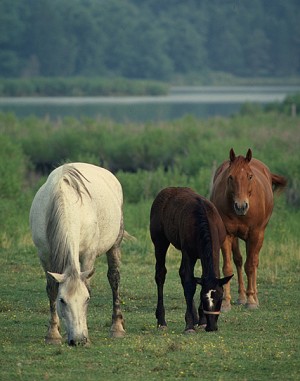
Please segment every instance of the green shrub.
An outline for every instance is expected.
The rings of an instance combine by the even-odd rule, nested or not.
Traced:
[[[21,191],[24,183],[25,172],[26,168],[26,160],[22,151],[21,147],[19,143],[15,143],[8,137],[4,135],[0,135],[0,148],[1,146],[0,155],[0,191],[1,199],[13,199],[17,198]]]

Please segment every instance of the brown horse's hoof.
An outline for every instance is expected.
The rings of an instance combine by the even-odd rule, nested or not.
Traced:
[[[246,303],[245,306],[247,309],[254,310],[258,308],[259,307],[257,303]]]
[[[231,306],[230,302],[225,302],[225,303],[223,302],[221,307],[221,311],[223,312],[227,312],[231,310]]]
[[[119,331],[111,331],[111,337],[114,338],[124,338],[126,334],[126,332],[124,331],[117,330]]]

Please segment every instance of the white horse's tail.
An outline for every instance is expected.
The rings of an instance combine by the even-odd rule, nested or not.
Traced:
[[[124,229],[123,240],[124,241],[130,241],[135,242],[137,241],[136,237],[135,237],[131,235],[125,230]]]

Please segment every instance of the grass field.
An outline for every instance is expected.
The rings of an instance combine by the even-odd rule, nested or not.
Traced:
[[[213,381],[300,380],[300,325],[299,321],[300,257],[300,137],[299,118],[277,113],[265,114],[254,109],[250,112],[228,119],[215,118],[208,121],[202,121],[187,117],[176,122],[143,126],[129,125],[125,127],[99,121],[78,121],[67,119],[53,125],[49,121],[32,118],[21,120],[11,115],[0,115],[0,274],[1,278],[0,299],[0,381],[80,380],[173,380],[177,379]],[[220,314],[219,331],[210,333],[200,330],[195,334],[183,335],[185,303],[178,272],[181,254],[171,247],[167,257],[168,272],[165,289],[166,316],[169,330],[163,332],[157,331],[155,315],[156,301],[156,286],[154,280],[154,255],[149,233],[149,209],[154,196],[163,186],[188,185],[207,197],[213,165],[227,158],[230,147],[240,154],[245,154],[248,147],[253,148],[255,157],[267,163],[273,172],[287,176],[289,183],[286,193],[276,198],[274,211],[266,231],[264,246],[260,254],[260,265],[258,273],[259,310],[251,311],[234,304],[231,312]],[[126,321],[127,336],[123,339],[110,339],[109,334],[112,303],[111,291],[106,276],[107,268],[105,256],[96,261],[96,272],[92,280],[92,296],[88,313],[88,322],[91,347],[47,346],[44,342],[49,316],[44,275],[31,240],[28,225],[28,213],[33,196],[41,182],[35,166],[47,159],[47,148],[51,151],[50,159],[62,161],[65,149],[67,158],[74,161],[84,158],[98,159],[99,152],[104,155],[104,162],[118,168],[123,165],[117,174],[123,186],[125,197],[124,213],[126,230],[137,238],[136,242],[129,241],[122,243],[121,289],[122,306]],[[237,298],[237,276],[232,279],[232,297]],[[201,276],[200,265],[195,274]],[[195,296],[199,301],[199,288]],[[78,146],[82,151],[78,157]]]
[[[21,248],[2,249],[0,258],[1,278],[0,311],[1,329],[0,380],[157,380],[190,379],[217,380],[299,380],[300,369],[299,342],[299,314],[300,260],[299,239],[284,222],[290,223],[289,213],[282,211],[279,205],[271,221],[262,253],[259,274],[259,284],[260,308],[256,311],[250,311],[235,304],[230,312],[221,314],[219,321],[219,331],[212,333],[201,331],[191,335],[183,335],[185,304],[178,274],[180,253],[171,247],[167,259],[168,273],[165,290],[167,319],[169,324],[167,332],[157,332],[154,313],[156,302],[156,289],[154,281],[154,257],[152,247],[147,229],[137,231],[131,225],[129,214],[133,213],[134,205],[124,210],[132,233],[139,236],[138,242],[124,242],[121,275],[121,294],[126,323],[127,336],[123,339],[110,339],[109,333],[111,310],[111,293],[106,276],[107,267],[105,257],[100,257],[96,264],[96,272],[92,280],[92,298],[88,313],[89,332],[92,343],[89,348],[72,348],[64,344],[60,346],[48,346],[43,343],[49,316],[44,275],[29,237],[25,238]],[[146,223],[149,204],[145,203],[140,209],[141,223]],[[299,231],[299,213],[292,216],[295,229]],[[233,296],[237,295],[235,278],[232,282]]]

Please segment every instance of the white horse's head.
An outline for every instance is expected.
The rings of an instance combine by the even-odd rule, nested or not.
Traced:
[[[83,272],[70,275],[68,274],[48,273],[59,285],[57,299],[57,311],[60,318],[64,321],[68,337],[68,344],[73,346],[80,345],[86,345],[89,341],[87,323],[87,309],[90,298],[90,294],[86,284],[86,282],[93,274],[95,270],[91,270]]]

